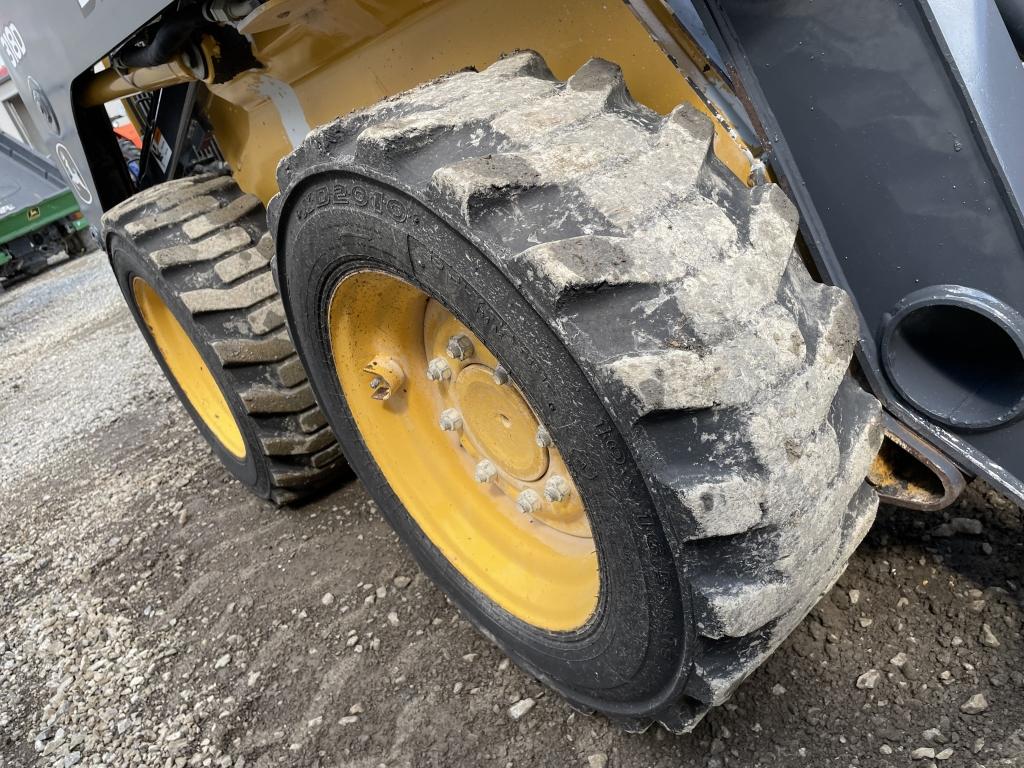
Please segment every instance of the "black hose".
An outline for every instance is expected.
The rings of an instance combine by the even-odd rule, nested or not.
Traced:
[[[140,155],[141,156],[138,183],[140,189],[144,188],[151,155],[152,142],[157,124],[164,89],[160,89],[156,93],[147,110],[147,121],[142,143]]]
[[[168,18],[159,27],[151,42],[146,46],[139,48],[127,48],[116,56],[118,65],[129,68],[158,66],[170,62],[185,46],[196,29],[204,23],[200,14],[192,14]]]
[[[1012,40],[1022,58],[1024,58],[1024,0],[995,0],[997,6],[1010,34]]]

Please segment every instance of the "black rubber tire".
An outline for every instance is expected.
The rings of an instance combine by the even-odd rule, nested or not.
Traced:
[[[273,244],[266,230],[264,208],[256,198],[242,193],[229,176],[192,177],[162,184],[135,196],[109,211],[103,218],[105,246],[121,290],[141,331],[184,407],[224,466],[256,495],[283,505],[331,487],[352,475],[334,437],[314,399],[284,323],[284,316],[270,269]],[[238,459],[217,440],[174,380],[140,313],[131,287],[134,276],[141,276],[157,293],[179,321],[216,380],[238,424],[246,446],[246,458]]]
[[[631,731],[657,722],[678,733],[692,728],[712,705],[719,704],[783,640],[834,582],[872,522],[878,499],[863,479],[881,440],[878,403],[847,372],[859,326],[844,292],[812,281],[794,248],[797,218],[793,207],[774,184],[748,190],[711,153],[713,130],[706,118],[685,106],[663,119],[631,100],[616,66],[594,59],[565,83],[555,80],[538,55],[527,52],[505,58],[481,73],[457,73],[320,128],[278,167],[280,194],[269,206],[282,300],[312,384],[357,473],[424,568],[482,630],[532,674],[554,686],[582,711],[601,711]],[[541,416],[563,454],[588,510],[603,576],[598,612],[575,633],[550,633],[522,624],[470,586],[425,538],[389,488],[356,430],[334,373],[325,323],[333,289],[348,272],[367,267],[402,276],[442,302],[494,352]]]
[[[73,231],[64,237],[64,249],[69,258],[75,258],[90,252],[98,247],[92,235],[88,229]]]
[[[390,488],[362,440],[339,388],[329,352],[318,346],[306,360],[314,388],[324,393],[326,410],[336,416],[333,425],[354,468],[397,531],[416,554],[425,571],[480,625],[496,636],[519,663],[555,679],[586,677],[611,687],[598,698],[580,689],[574,697],[579,706],[613,712],[616,700],[626,702],[626,716],[637,700],[656,697],[678,666],[685,627],[677,610],[684,600],[674,575],[670,549],[656,522],[656,512],[635,464],[624,460],[629,450],[584,376],[552,331],[499,271],[426,208],[403,200],[401,206],[418,225],[408,229],[371,216],[327,214],[289,238],[290,267],[305,276],[291,295],[295,327],[303,337],[322,334],[328,290],[351,272],[369,268],[398,276],[442,302],[489,346],[524,392],[559,446],[574,477],[587,479],[579,486],[595,535],[603,582],[596,614],[581,631],[553,634],[527,624],[496,607],[457,572],[420,530]],[[387,186],[365,179],[358,182],[371,196],[379,192],[385,200],[398,202]],[[426,252],[396,248],[412,230],[431,258],[419,261]],[[633,674],[624,677],[619,671],[623,657],[638,660]],[[348,256],[318,262],[314,256],[334,249]]]

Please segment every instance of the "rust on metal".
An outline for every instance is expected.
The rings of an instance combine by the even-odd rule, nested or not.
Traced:
[[[875,488],[882,502],[916,510],[931,511],[942,509],[953,503],[966,487],[966,481],[960,469],[929,443],[886,414],[885,418],[886,434],[881,448],[875,458],[867,479]]]

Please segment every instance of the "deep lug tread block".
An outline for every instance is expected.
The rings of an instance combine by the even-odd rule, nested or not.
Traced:
[[[104,216],[104,221],[111,222],[136,213],[150,206],[156,211],[162,211],[174,206],[183,200],[234,186],[234,181],[228,176],[217,176],[203,175],[172,180],[138,193],[109,211]]]
[[[166,208],[151,216],[140,217],[125,224],[124,229],[126,235],[130,237],[138,237],[174,225],[189,221],[203,212],[218,207],[218,202],[215,197],[205,196],[189,197],[179,202],[174,207]]]
[[[318,408],[312,408],[299,414],[298,419],[299,426],[302,431],[306,433],[314,432],[327,424],[326,419],[322,411]]]
[[[339,445],[335,444],[318,452],[311,457],[310,461],[313,466],[319,468],[325,468],[337,462],[341,457],[341,451]]]
[[[275,296],[277,292],[272,276],[268,270],[261,274],[253,277],[243,283],[227,288],[204,288],[186,292],[181,295],[181,299],[192,313],[196,315],[206,313],[248,309],[261,301]]]
[[[253,310],[245,317],[253,335],[260,336],[271,333],[285,327],[285,315],[283,306],[279,298],[275,297]]]
[[[211,346],[224,367],[264,363],[273,363],[278,362],[294,354],[294,347],[286,331],[280,331],[272,336],[256,338],[238,338],[214,341]]]
[[[273,242],[268,233],[264,234],[255,247],[247,249],[217,263],[214,270],[223,283],[230,283],[260,270],[268,265],[273,255]]]
[[[509,199],[522,192],[539,185],[541,175],[525,160],[515,155],[505,154],[497,157],[491,156],[475,157],[440,168],[433,175],[431,182],[433,193],[449,205],[457,207],[463,220],[472,222],[475,211],[488,204],[501,199]]]
[[[282,387],[293,387],[300,384],[306,380],[306,376],[305,371],[297,355],[293,355],[292,357],[276,366],[274,370],[276,378]]]
[[[259,199],[252,195],[240,195],[222,208],[210,210],[202,215],[188,220],[182,227],[182,232],[189,238],[193,240],[203,237],[216,230],[228,224],[232,224],[248,214],[262,207]]]
[[[264,448],[269,456],[299,456],[319,452],[334,442],[334,438],[329,428],[325,427],[318,432],[311,435],[291,435],[260,438]]]
[[[314,396],[307,382],[290,388],[282,388],[271,386],[260,386],[251,388],[241,392],[241,399],[247,411],[251,414],[259,414],[264,415],[293,413],[307,408],[315,404]]]
[[[161,269],[216,260],[251,243],[251,237],[244,228],[234,227],[217,233],[203,240],[193,243],[173,246],[153,251],[150,256],[151,260],[157,268]]]

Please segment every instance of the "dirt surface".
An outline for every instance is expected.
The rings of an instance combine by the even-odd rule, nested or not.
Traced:
[[[576,715],[556,696],[522,673],[470,627],[418,571],[356,481],[302,508],[279,511],[246,495],[216,462],[171,394],[128,316],[103,255],[93,253],[0,295],[0,766],[142,765],[173,766],[852,766],[1024,766],[1024,527],[1019,510],[978,483],[948,512],[930,515],[885,508],[843,578],[773,658],[688,737],[673,737],[659,730],[629,737],[601,720]]]

